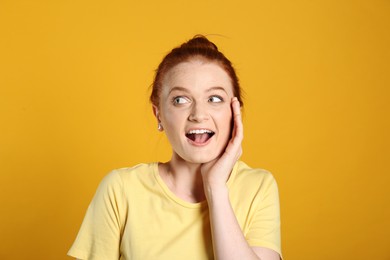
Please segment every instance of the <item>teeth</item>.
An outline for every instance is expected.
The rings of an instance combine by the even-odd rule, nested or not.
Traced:
[[[205,129],[198,129],[200,130],[196,129],[198,130],[191,130],[187,133],[190,134],[200,134],[209,133],[213,133],[212,131]]]

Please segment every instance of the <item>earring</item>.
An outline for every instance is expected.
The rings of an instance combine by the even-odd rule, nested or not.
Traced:
[[[163,128],[161,124],[162,123],[158,123],[158,131],[163,131]]]

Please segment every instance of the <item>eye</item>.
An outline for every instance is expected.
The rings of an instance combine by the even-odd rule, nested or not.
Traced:
[[[219,96],[211,96],[208,100],[208,102],[217,103],[223,102],[223,98]]]
[[[173,99],[173,103],[176,105],[188,103],[189,101],[188,99],[182,96],[177,96],[179,97],[174,97]]]

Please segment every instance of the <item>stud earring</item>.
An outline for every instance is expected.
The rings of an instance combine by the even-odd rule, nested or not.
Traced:
[[[162,123],[158,123],[158,131],[163,131],[163,128],[161,124]]]

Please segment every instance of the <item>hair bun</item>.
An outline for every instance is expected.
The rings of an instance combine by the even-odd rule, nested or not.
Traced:
[[[218,51],[218,50],[217,46],[206,38],[205,36],[201,35],[195,35],[194,37],[187,42],[181,45],[181,48],[200,49],[209,49],[214,51]]]
[[[154,80],[152,86],[152,91],[150,99],[153,105],[159,107],[163,85],[163,80],[168,71],[178,64],[191,61],[192,59],[196,59],[207,62],[213,62],[221,67],[227,74],[230,77],[233,89],[234,96],[237,97],[241,105],[243,104],[241,94],[241,90],[236,73],[230,61],[226,58],[224,54],[220,52],[215,44],[207,39],[204,35],[195,35],[192,39],[171,50],[163,59],[157,68]]]

